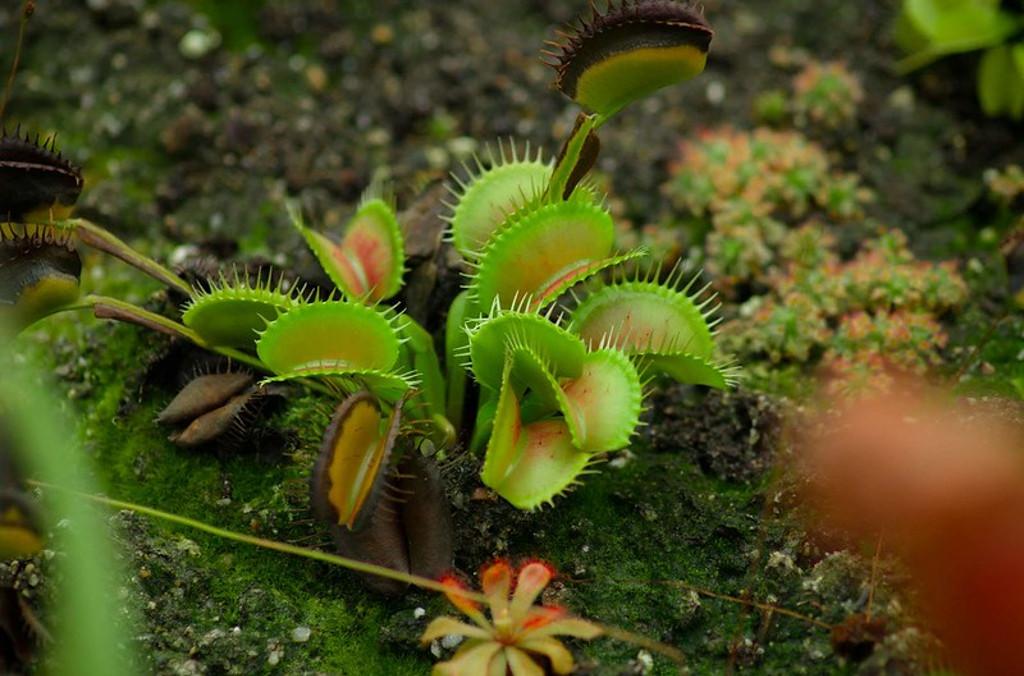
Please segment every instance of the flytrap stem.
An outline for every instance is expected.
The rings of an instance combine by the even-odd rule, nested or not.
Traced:
[[[139,270],[165,285],[173,288],[189,297],[193,291],[189,285],[171,270],[134,249],[122,240],[101,226],[84,219],[73,219],[68,221],[68,225],[83,244],[108,254]]]
[[[240,533],[219,527],[194,519],[138,504],[98,495],[89,494],[34,480],[27,480],[26,484],[47,490],[55,490],[116,509],[126,510],[198,530],[220,538],[342,567],[356,572],[378,576],[404,583],[426,590],[441,593],[447,596],[457,595],[481,604],[488,604],[489,600],[484,594],[416,575],[316,550]],[[592,622],[608,637],[638,646],[659,654],[680,665],[685,664],[685,655],[677,648],[620,628]]]
[[[13,61],[11,67],[4,90],[2,100],[0,100],[0,126],[2,126],[4,119],[6,109],[14,84],[17,73],[24,44],[24,39],[28,23],[35,9],[35,0],[24,0],[22,8]]]
[[[256,357],[234,348],[209,345],[194,331],[186,326],[166,317],[152,312],[131,303],[114,298],[97,295],[87,295],[77,303],[60,308],[57,312],[90,309],[97,318],[130,323],[174,337],[190,341],[198,347],[218,354],[239,363],[245,364],[259,371],[270,372],[266,365]],[[321,383],[308,379],[300,379],[301,384],[320,393],[335,398],[338,394]]]
[[[438,581],[316,550],[231,531],[187,517],[138,504],[97,495],[86,494],[38,481],[26,480],[27,484],[44,489],[62,491],[93,502],[117,509],[127,510],[161,520],[195,529],[228,540],[238,542],[339,566],[361,573],[379,576],[428,590],[448,594],[457,594],[480,603],[486,603],[487,599],[483,594],[447,586]]]
[[[469,291],[464,290],[457,295],[450,307],[446,325],[445,346],[445,363],[447,378],[447,418],[457,430],[462,430],[468,375],[467,371],[460,358],[461,352],[468,348],[468,335],[465,330],[466,322],[477,313],[476,303]]]
[[[445,384],[432,335],[409,315],[402,315],[399,321],[400,331],[407,340],[406,347],[410,354],[412,366],[421,376],[420,386],[428,417],[444,415],[446,401]]]
[[[555,166],[549,184],[547,194],[549,200],[567,199],[574,188],[593,165],[599,146],[595,149],[596,135],[591,135],[605,119],[596,115],[580,113],[571,135],[565,144]],[[585,156],[585,149],[592,152]]]
[[[116,320],[134,324],[175,337],[190,341],[198,347],[215,352],[236,361],[266,372],[267,368],[258,358],[233,348],[210,346],[193,330],[173,320],[125,301],[105,296],[89,295],[84,298],[82,303],[71,308],[90,307],[97,318]]]

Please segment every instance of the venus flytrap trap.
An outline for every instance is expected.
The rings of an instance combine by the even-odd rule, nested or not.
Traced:
[[[78,298],[81,261],[73,245],[73,238],[66,230],[53,225],[54,219],[67,218],[83,187],[81,172],[57,151],[52,138],[41,141],[22,134],[19,126],[11,135],[5,128],[0,135],[0,184],[3,188],[3,198],[0,202],[0,318],[18,327],[23,327]]]

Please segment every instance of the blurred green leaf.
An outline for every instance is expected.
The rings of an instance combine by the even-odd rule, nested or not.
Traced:
[[[1011,58],[1013,65],[1011,80],[1008,84],[1010,91],[1009,95],[1010,101],[1010,115],[1015,120],[1021,120],[1024,116],[1024,43],[1019,43],[1010,48]]]
[[[1008,81],[1014,74],[1014,66],[1008,47],[996,47],[986,51],[980,63],[978,74],[978,95],[982,108],[986,115],[992,117],[1000,115],[1007,111],[1008,107],[1006,92],[1006,85]]]
[[[1012,52],[1017,73],[1018,76],[1023,83],[1024,81],[1024,42],[1020,42],[1012,47]]]
[[[1005,46],[988,49],[980,62],[978,78],[978,93],[980,102],[984,112],[991,117],[1007,115],[1018,121],[1024,116],[1024,44],[1019,44],[1012,47]]]
[[[910,55],[896,64],[902,74],[918,69],[945,55],[972,51],[999,45],[1021,27],[1021,19],[999,9],[999,0],[905,0],[902,13],[896,27],[895,36],[897,41]]]
[[[131,609],[119,595],[116,580],[125,579],[111,546],[103,514],[85,504],[75,493],[96,493],[86,455],[76,442],[62,413],[62,402],[40,387],[41,371],[18,362],[17,353],[7,350],[14,340],[0,327],[0,371],[0,409],[4,410],[14,451],[20,452],[18,459],[28,475],[67,490],[47,491],[47,530],[53,534],[53,548],[59,552],[60,582],[52,619],[48,619],[57,634],[40,672],[73,676],[112,675],[142,673],[135,666],[134,646],[128,643],[126,618],[131,618]]]

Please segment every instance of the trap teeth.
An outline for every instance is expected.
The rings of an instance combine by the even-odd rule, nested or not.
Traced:
[[[77,251],[71,247],[68,234],[49,225],[0,223],[0,317],[20,328],[28,325],[77,299],[82,265]]]
[[[16,222],[46,223],[68,218],[82,190],[83,182],[80,170],[55,150],[52,138],[40,143],[39,138],[32,140],[27,136],[21,137],[20,130],[11,136],[5,130],[0,137],[0,219]]]
[[[594,9],[592,18],[562,35],[561,53],[554,56],[557,88],[590,112],[610,116],[625,106],[663,88],[695,77],[704,69],[713,32],[701,12],[690,5],[668,0],[629,0],[618,5],[610,4],[604,14]]]

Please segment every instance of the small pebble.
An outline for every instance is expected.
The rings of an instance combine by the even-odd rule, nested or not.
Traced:
[[[219,46],[221,42],[221,35],[213,29],[206,31],[198,29],[194,29],[187,32],[182,38],[179,44],[179,50],[184,57],[191,59],[199,59],[205,56]]]
[[[721,81],[712,81],[707,85],[706,92],[706,97],[709,103],[713,105],[719,105],[724,101],[726,94],[726,87]]]
[[[298,643],[304,643],[308,641],[311,635],[311,628],[304,626],[299,626],[292,630],[291,637],[292,641]]]
[[[453,649],[462,643],[464,639],[463,636],[455,634],[449,634],[440,639],[441,646],[446,649]]]
[[[386,45],[392,43],[395,37],[394,29],[390,25],[381,23],[373,27],[371,34],[371,40],[378,45]]]

